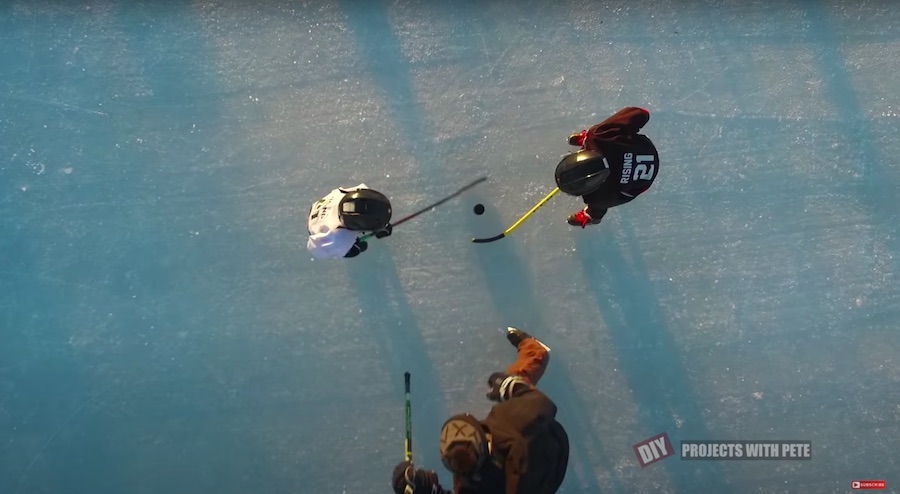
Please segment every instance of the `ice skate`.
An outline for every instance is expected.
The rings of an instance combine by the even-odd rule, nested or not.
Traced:
[[[550,348],[542,342],[525,332],[516,328],[512,327],[507,327],[507,338],[514,347],[518,348],[519,344],[525,339],[532,338],[536,341],[549,352]]]

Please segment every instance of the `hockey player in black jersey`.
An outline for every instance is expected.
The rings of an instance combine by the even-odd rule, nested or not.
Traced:
[[[649,189],[658,173],[659,163],[658,152],[651,140],[638,132],[648,123],[650,115],[647,110],[636,107],[626,107],[602,122],[569,137],[568,144],[582,148],[564,157],[556,168],[556,180],[560,190],[568,194],[581,197],[586,205],[583,209],[569,216],[567,220],[569,224],[584,228],[590,224],[598,224],[610,208],[629,202]]]

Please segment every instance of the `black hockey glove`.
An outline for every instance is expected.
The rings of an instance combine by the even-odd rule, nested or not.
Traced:
[[[385,228],[381,229],[375,231],[374,234],[377,239],[381,239],[391,235],[392,233],[392,225],[388,224]]]
[[[352,258],[357,256],[363,252],[365,252],[368,246],[366,241],[357,239],[349,251],[345,254],[344,258]]]
[[[499,402],[506,401],[514,397],[531,388],[531,386],[524,377],[517,375],[511,375],[500,372],[494,372],[489,378],[487,383],[490,388],[486,396],[489,400]]]
[[[443,490],[439,483],[437,475],[434,471],[428,471],[421,469],[416,469],[411,462],[403,461],[398,464],[395,468],[392,475],[392,486],[395,494],[433,494],[442,493]]]

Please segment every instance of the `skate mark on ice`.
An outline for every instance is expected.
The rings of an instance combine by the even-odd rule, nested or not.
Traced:
[[[21,475],[14,494],[18,494],[21,490],[28,476],[35,465],[44,452],[55,439],[68,425],[85,407],[93,402],[102,394],[104,394],[109,387],[107,387],[84,400],[77,408],[66,417],[41,446]]]

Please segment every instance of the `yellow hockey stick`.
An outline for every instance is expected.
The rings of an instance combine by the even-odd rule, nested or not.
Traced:
[[[526,213],[517,221],[502,233],[493,237],[487,238],[473,238],[471,242],[478,243],[489,243],[503,238],[510,234],[547,202],[560,191],[559,187],[556,187],[530,210]]]

